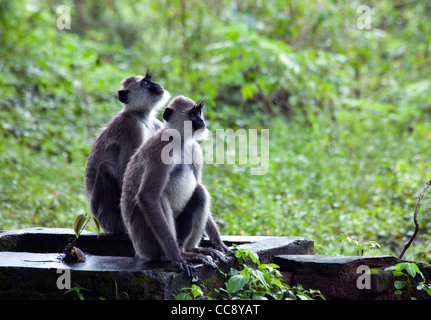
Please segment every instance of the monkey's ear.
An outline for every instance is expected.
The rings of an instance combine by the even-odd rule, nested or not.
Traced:
[[[119,101],[126,104],[129,102],[128,99],[128,92],[130,91],[126,90],[120,90],[118,91],[119,97]]]
[[[169,121],[169,119],[173,112],[173,109],[167,108],[166,108],[163,114],[163,119],[167,121]]]

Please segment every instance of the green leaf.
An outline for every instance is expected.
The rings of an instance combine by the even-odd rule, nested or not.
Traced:
[[[199,286],[193,285],[192,286],[191,291],[193,295],[193,296],[196,300],[197,297],[203,296],[203,292],[201,288]]]
[[[396,289],[401,289],[405,287],[405,283],[402,281],[398,281],[398,280],[394,282],[394,285]]]
[[[183,292],[179,293],[178,295],[176,295],[175,299],[178,300],[192,300],[192,298],[189,294]]]
[[[417,273],[415,267],[411,264],[407,264],[405,268],[405,269],[412,278],[414,278],[415,277]]]
[[[82,228],[87,220],[87,215],[85,214],[80,214],[75,220],[74,227],[74,231],[77,239],[78,238],[80,233]]]
[[[228,282],[227,285],[226,289],[227,289],[229,295],[236,292],[240,290],[248,283],[249,279],[249,277],[242,275],[236,275],[232,277],[231,277]]]
[[[273,279],[273,283],[281,289],[282,289],[283,286],[281,281],[278,279]]]
[[[249,254],[249,255],[253,262],[259,265],[260,265],[260,263],[259,258],[257,254],[250,251]]]
[[[264,273],[259,270],[253,270],[253,274],[256,278],[257,279],[266,287],[264,288],[268,288],[268,283],[265,278],[265,273]]]
[[[394,272],[393,270],[393,275],[396,277],[402,276],[405,274],[401,271],[399,271],[395,270]]]
[[[420,271],[419,267],[414,263],[409,264],[414,267],[414,268],[418,274],[422,272]]]
[[[101,230],[101,229],[99,221],[93,216],[93,218],[96,228],[98,235],[99,237]]]
[[[431,296],[431,286],[429,283],[428,285],[424,283],[422,283],[417,286],[417,290],[424,290],[427,294]]]

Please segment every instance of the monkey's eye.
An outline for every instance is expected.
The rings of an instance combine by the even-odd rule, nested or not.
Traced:
[[[143,78],[141,82],[141,86],[146,87],[150,85],[150,80],[146,78]]]
[[[190,112],[190,116],[191,118],[195,118],[201,115],[201,110],[194,110]]]

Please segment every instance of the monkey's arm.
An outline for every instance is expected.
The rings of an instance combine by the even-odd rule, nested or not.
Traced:
[[[181,254],[175,237],[171,230],[170,230],[166,215],[171,213],[163,212],[162,203],[161,205],[163,191],[167,182],[169,173],[169,166],[162,163],[153,163],[149,162],[141,183],[141,185],[137,195],[137,203],[149,224],[157,240],[164,251],[175,265],[186,272],[188,276],[192,277],[192,272],[194,268],[192,264],[184,260]]]

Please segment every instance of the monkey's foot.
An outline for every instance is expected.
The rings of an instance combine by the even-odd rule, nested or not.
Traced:
[[[187,275],[188,277],[193,278],[193,273],[195,270],[195,268],[192,263],[186,261],[183,261],[176,263],[176,266],[178,266],[180,270],[184,271]]]
[[[181,255],[183,259],[190,263],[203,263],[203,264],[212,268],[216,270],[217,266],[211,256],[209,255],[204,254],[193,249],[192,251],[188,252],[182,252]]]
[[[222,239],[216,240],[218,239],[211,239],[211,247],[212,247],[217,250],[224,253],[230,251],[230,248],[225,245],[221,240]]]
[[[210,256],[213,260],[217,260],[221,262],[222,263],[227,263],[227,259],[225,255],[222,251],[213,248],[207,247],[200,247],[192,249],[194,250],[192,251],[195,252],[203,254],[207,256]]]

